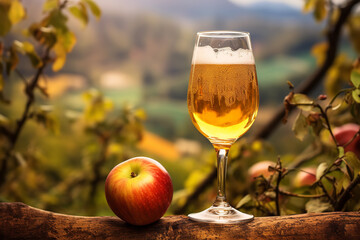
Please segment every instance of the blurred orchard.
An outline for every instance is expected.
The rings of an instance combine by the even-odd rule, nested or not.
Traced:
[[[20,201],[32,206],[48,210],[79,215],[112,215],[104,196],[104,181],[109,171],[118,163],[136,156],[152,157],[162,163],[171,175],[175,192],[168,214],[184,214],[201,210],[210,205],[215,196],[215,154],[210,144],[193,126],[187,112],[186,93],[195,33],[199,31],[221,29],[250,32],[254,49],[260,89],[260,111],[255,124],[249,133],[239,139],[230,152],[227,185],[228,201],[240,210],[259,216],[284,215],[308,212],[343,211],[358,211],[360,207],[360,67],[360,0],[304,0],[300,9],[271,1],[240,4],[247,1],[223,1],[209,0],[168,2],[160,0],[148,1],[42,0],[0,0],[0,201]]]

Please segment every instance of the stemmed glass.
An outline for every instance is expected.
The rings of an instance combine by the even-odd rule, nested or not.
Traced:
[[[188,90],[187,100],[189,113],[193,123],[200,133],[207,137],[215,149],[217,156],[217,196],[212,206],[202,212],[189,214],[189,218],[196,221],[218,223],[234,223],[251,221],[254,217],[251,215],[243,213],[231,207],[226,198],[225,189],[225,182],[227,166],[228,153],[232,144],[250,128],[254,121],[258,111],[259,99],[258,87],[255,63],[251,46],[250,37],[249,33],[244,32],[224,31],[213,31],[211,32],[201,32],[197,33],[196,41],[193,54]]]

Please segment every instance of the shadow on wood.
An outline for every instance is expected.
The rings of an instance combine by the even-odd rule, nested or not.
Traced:
[[[170,216],[164,217],[157,222],[149,225],[140,227],[132,226],[115,217],[90,217],[74,216],[55,213],[34,208],[21,203],[0,203],[0,239],[121,239],[233,239],[345,239],[360,239],[360,212],[339,212],[306,214],[276,217],[260,217],[249,223],[227,225],[200,223],[194,222],[190,220],[185,216]]]

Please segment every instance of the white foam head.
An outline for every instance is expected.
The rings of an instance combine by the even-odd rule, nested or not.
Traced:
[[[230,47],[220,48],[215,51],[212,47],[208,46],[203,46],[201,47],[196,47],[193,55],[192,64],[255,64],[255,62],[252,51],[247,49],[239,49],[233,52]]]

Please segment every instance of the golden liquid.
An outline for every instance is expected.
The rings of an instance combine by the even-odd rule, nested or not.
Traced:
[[[208,64],[193,64],[191,68],[190,78],[188,90],[188,107],[191,118],[196,128],[214,144],[232,144],[250,128],[254,121],[258,111],[259,99],[258,86],[255,65],[243,64],[226,64],[222,65]]]

